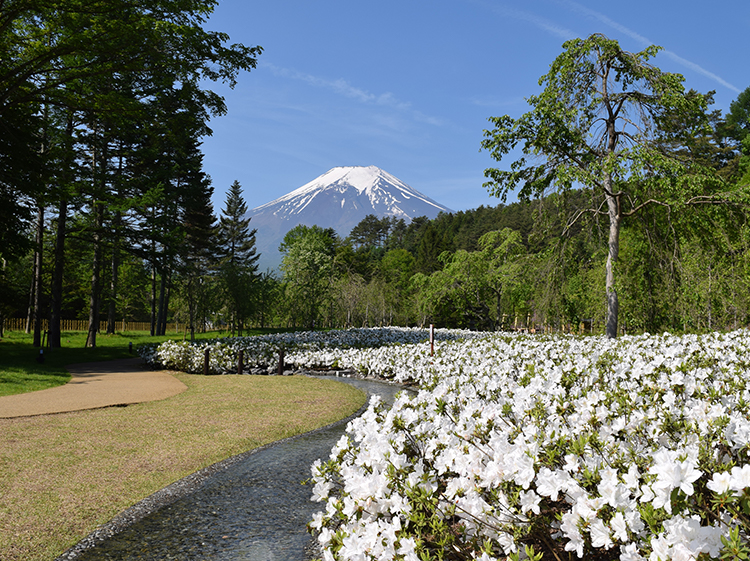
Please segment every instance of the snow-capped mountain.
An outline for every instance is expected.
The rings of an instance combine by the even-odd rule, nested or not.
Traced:
[[[345,237],[367,214],[373,214],[381,218],[387,216],[403,219],[408,223],[417,216],[435,217],[442,211],[450,213],[449,209],[417,191],[402,181],[376,166],[353,166],[334,168],[299,188],[275,200],[249,211],[251,227],[257,229],[256,246],[261,255],[259,264],[261,271],[276,268],[282,260],[277,248],[289,230],[300,224],[309,226],[317,225],[323,228],[334,228],[340,236]]]

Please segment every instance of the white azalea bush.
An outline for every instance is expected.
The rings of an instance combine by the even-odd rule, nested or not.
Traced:
[[[422,344],[344,351],[335,358],[399,380],[417,382],[422,388],[414,398],[403,394],[389,410],[374,401],[363,416],[352,421],[327,461],[313,465],[314,499],[326,504],[309,525],[318,537],[324,560],[364,560],[569,559],[673,560],[747,558],[750,521],[750,392],[748,388],[750,332],[699,336],[636,336],[610,340],[600,337],[492,335],[440,343],[433,358]]]
[[[429,331],[425,329],[393,327],[283,333],[244,337],[214,339],[195,342],[168,341],[160,344],[140,347],[138,352],[149,364],[192,373],[204,372],[205,350],[209,351],[209,374],[233,373],[237,371],[239,351],[243,350],[243,361],[246,366],[271,368],[277,366],[280,350],[285,351],[285,363],[293,367],[306,368],[327,368],[354,369],[370,373],[368,354],[358,353],[358,349],[372,349],[373,356],[378,356],[382,348],[397,345],[409,345],[429,341]],[[440,329],[435,331],[435,340],[444,341],[472,337],[478,334],[469,331]],[[384,373],[382,363],[377,362],[380,375]],[[424,348],[429,352],[429,344]]]

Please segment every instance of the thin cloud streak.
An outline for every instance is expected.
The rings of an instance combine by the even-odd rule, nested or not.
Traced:
[[[693,70],[698,73],[702,74],[707,77],[714,80],[729,89],[737,93],[741,93],[740,89],[716,75],[698,65],[679,56],[671,51],[664,49],[663,53],[674,60],[678,63]]]
[[[572,11],[578,12],[593,18],[616,30],[647,47],[655,43],[645,37],[630,29],[616,22],[605,15],[588,8],[571,0],[559,0],[559,3],[565,6]],[[664,48],[662,52],[667,56],[679,64],[707,77],[719,83],[725,87],[739,94],[741,90],[715,74],[703,68],[697,64],[687,60]]]
[[[509,7],[506,5],[500,5],[482,0],[469,0],[474,4],[494,12],[499,15],[527,22],[547,32],[564,40],[574,39],[576,36],[575,32],[559,25],[554,22],[525,11]]]
[[[270,63],[262,62],[260,67],[269,69],[274,75],[304,82],[312,86],[329,90],[335,93],[357,101],[361,103],[391,108],[403,112],[411,113],[413,120],[435,126],[440,126],[444,124],[440,119],[426,115],[419,111],[413,109],[410,103],[398,100],[391,92],[380,94],[374,94],[352,85],[344,79],[329,80],[291,69],[280,67]]]

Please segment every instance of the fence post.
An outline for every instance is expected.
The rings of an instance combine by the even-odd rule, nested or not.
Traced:
[[[241,375],[243,374],[244,360],[244,351],[240,349],[238,359],[238,374]]]
[[[209,373],[209,358],[210,352],[209,348],[206,348],[204,352],[204,375],[208,375]]]
[[[430,337],[430,355],[433,356],[434,354],[434,325],[430,323],[429,339]]]
[[[278,372],[277,370],[278,375],[283,375],[284,369],[284,361],[285,353],[283,348],[281,348],[280,350],[279,348],[279,353]]]

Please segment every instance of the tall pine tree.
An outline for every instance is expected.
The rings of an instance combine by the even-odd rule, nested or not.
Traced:
[[[256,229],[250,229],[250,218],[246,218],[248,209],[243,197],[240,183],[235,180],[230,187],[219,225],[219,239],[220,271],[227,298],[232,333],[237,329],[241,332],[246,320],[255,312],[254,286],[257,274],[257,262],[260,256],[256,251]]]

